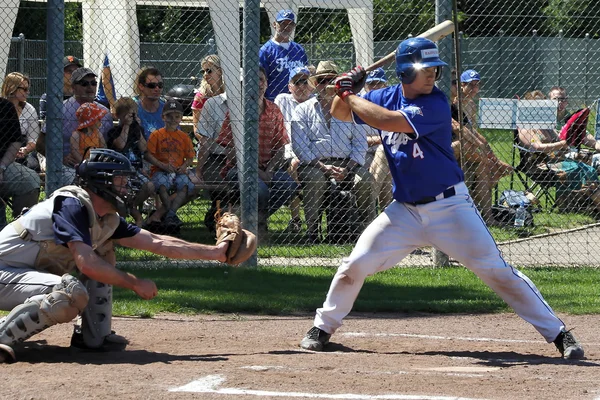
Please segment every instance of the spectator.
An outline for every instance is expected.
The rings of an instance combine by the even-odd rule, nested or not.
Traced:
[[[267,100],[273,101],[278,94],[283,93],[289,93],[288,89],[289,75],[292,69],[299,66],[306,66],[309,62],[304,48],[299,44],[291,40],[296,26],[296,16],[292,10],[280,10],[276,16],[276,20],[273,24],[274,36],[262,46],[259,52],[259,57],[260,65],[266,70],[268,87],[265,96]]]
[[[165,127],[165,123],[163,119],[162,112],[165,102],[162,96],[164,85],[161,72],[157,69],[153,67],[145,67],[139,72],[135,82],[135,86],[134,90],[137,96],[133,98],[138,104],[138,116],[144,131],[144,136],[147,141],[152,132]]]
[[[367,138],[368,147],[364,167],[369,170],[372,176],[372,188],[373,194],[378,201],[380,210],[382,210],[390,204],[393,200],[392,189],[392,178],[381,140],[378,129],[368,127],[369,131]],[[367,77],[365,83],[365,93],[387,87],[387,79],[383,68],[379,68],[370,72]]]
[[[283,115],[287,134],[290,141],[286,146],[285,154],[285,158],[290,160],[290,166],[288,172],[296,182],[300,182],[296,171],[300,162],[297,156],[293,152],[291,141],[291,125],[294,115],[294,111],[297,105],[309,99],[313,94],[314,88],[310,80],[310,71],[305,67],[295,67],[290,73],[288,87],[290,93],[281,93],[276,97],[274,102],[280,109]],[[291,215],[291,219],[287,230],[290,232],[300,232],[302,225],[300,214],[300,197],[295,197],[290,205]]]
[[[154,185],[149,179],[143,167],[143,162],[144,156],[147,152],[147,144],[143,134],[143,129],[140,124],[137,115],[138,105],[131,97],[122,97],[115,102],[115,113],[120,123],[108,132],[107,147],[110,149],[115,150],[127,156],[132,166],[137,171],[137,178],[140,183],[140,189],[133,201],[130,208],[130,213],[133,217],[136,225],[141,227],[143,222],[143,218],[139,210],[144,201],[150,197],[155,191]]]
[[[72,134],[77,128],[79,124],[76,115],[76,111],[82,104],[94,102],[98,83],[96,79],[98,77],[91,69],[82,67],[75,70],[71,75],[71,85],[74,95],[63,102],[63,160],[62,179],[61,184],[65,186],[73,183],[75,176],[75,172],[74,167],[78,161],[72,155],[70,141]],[[107,108],[98,103],[94,103],[106,112],[102,120],[100,131],[105,139],[108,131],[112,128],[113,123],[111,114]]]
[[[73,94],[71,83],[71,76],[74,71],[79,68],[83,66],[80,62],[79,59],[71,55],[63,57],[63,100],[66,100],[72,96]],[[39,116],[41,120],[45,120],[46,118],[47,94],[45,93],[40,97],[39,104]]]
[[[197,125],[200,117],[200,113],[204,105],[208,98],[224,93],[225,89],[222,72],[220,59],[218,55],[211,54],[203,58],[201,62],[202,74],[203,74],[199,89],[194,98],[191,108],[192,108],[193,122],[193,130],[197,139],[200,140],[199,134],[197,132]]]
[[[0,200],[3,205],[5,200],[12,199],[12,213],[13,217],[17,217],[21,212],[24,207],[30,207],[34,205],[38,202],[40,190],[40,178],[36,172],[20,164],[15,162],[16,155],[22,145],[22,135],[17,112],[13,104],[6,99],[0,97]],[[0,215],[0,225],[6,225],[6,210],[2,208],[4,214]]]
[[[166,214],[163,221],[167,224],[179,225],[181,222],[177,216],[176,211],[191,199],[194,187],[188,175],[188,170],[194,158],[193,144],[188,134],[178,129],[183,116],[183,106],[175,100],[170,100],[165,103],[162,111],[165,127],[152,132],[148,141],[148,148],[147,159],[152,164],[151,171],[152,181],[158,193]],[[172,189],[176,191],[175,197],[171,198],[169,194]],[[159,214],[158,210],[154,219],[149,218],[149,221],[155,221]]]
[[[478,94],[480,89],[481,81],[480,74],[476,71],[471,69],[463,72],[460,77],[463,97],[463,112],[465,113],[471,127],[471,128],[477,130],[478,125],[476,97]]]
[[[267,82],[266,73],[261,66],[259,74],[259,91],[258,104],[259,108],[258,145],[258,214],[258,238],[263,244],[268,234],[267,222],[268,217],[273,214],[282,206],[288,203],[297,193],[298,185],[286,171],[285,163],[285,145],[289,143],[289,138],[286,132],[282,113],[274,103],[266,99]],[[216,142],[227,149],[227,163],[222,175],[227,181],[235,184],[235,188],[238,189],[238,172],[236,164],[234,141],[231,129],[223,129]]]
[[[458,90],[455,70],[452,71],[451,101],[453,138],[453,148],[456,148],[459,142],[462,149],[462,156],[461,165],[467,177],[466,181],[469,183],[471,194],[484,220],[488,226],[501,226],[500,222],[496,221],[492,214],[492,190],[501,178],[513,172],[513,167],[498,158],[494,153],[486,138],[474,129],[467,114],[463,111],[463,129],[461,134],[458,109]],[[463,92],[472,90],[470,86],[463,84]],[[478,74],[473,78],[479,78]],[[463,73],[462,75],[472,75]]]
[[[84,103],[77,109],[76,114],[79,124],[70,139],[71,154],[72,158],[76,160],[76,164],[80,164],[86,158],[91,148],[106,148],[106,143],[104,137],[100,132],[100,128],[102,123],[102,118],[106,115],[107,110],[94,103]]]
[[[36,143],[40,132],[40,127],[36,110],[27,100],[30,90],[30,81],[28,77],[18,72],[14,72],[7,75],[2,85],[2,97],[6,98],[14,105],[18,115],[22,134],[24,138],[22,145],[17,153],[16,157],[17,161],[34,170],[40,168],[40,163],[36,155],[35,150]]]
[[[305,214],[307,222],[307,242],[316,243],[320,241],[319,225],[322,204],[330,179],[340,182],[351,178],[360,213],[359,222],[365,226],[375,217],[375,201],[371,186],[372,176],[364,166],[367,147],[367,130],[365,126],[341,121],[331,116],[330,111],[335,93],[331,85],[338,74],[338,67],[331,61],[321,61],[318,65],[315,75],[311,77],[316,86],[316,96],[297,106],[292,124],[292,143],[294,151],[300,160],[299,177],[302,184]]]
[[[558,207],[563,211],[580,211],[580,206],[600,212],[600,200],[599,179],[597,170],[590,165],[573,157],[566,140],[560,140],[558,131],[551,129],[527,129],[519,128],[518,131],[520,144],[532,152],[528,157],[526,168],[526,174],[535,174],[537,168],[548,170],[557,171],[556,176],[558,180],[556,199]],[[538,90],[524,94],[524,99],[542,99],[546,98]],[[583,144],[595,148],[599,145],[591,135],[587,135]],[[564,90],[559,90],[561,96],[566,97]],[[554,87],[549,94],[557,94]],[[559,112],[561,107],[559,100]]]
[[[548,98],[552,100],[558,100],[557,116],[557,120],[561,126],[566,122],[566,119],[569,114],[567,110],[568,102],[569,99],[565,88],[560,86],[553,86],[548,93]]]

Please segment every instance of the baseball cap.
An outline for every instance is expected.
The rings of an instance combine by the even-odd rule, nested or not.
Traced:
[[[293,78],[300,74],[305,75],[308,77],[310,76],[310,72],[307,67],[302,66],[298,66],[290,70],[289,78],[289,82],[290,82],[294,79]]]
[[[63,68],[65,68],[71,65],[75,65],[79,67],[80,69],[82,66],[82,65],[80,61],[77,57],[70,55],[63,57]]]
[[[462,73],[460,78],[461,82],[466,83],[473,81],[480,81],[480,74],[476,71],[472,69],[468,69],[470,70],[467,70]]]
[[[387,78],[386,78],[384,69],[380,67],[370,72],[369,73],[366,80],[366,83],[377,82],[387,82]]]
[[[294,22],[295,22],[296,17],[293,11],[288,9],[289,10],[280,10],[277,14],[276,18],[276,22],[281,22],[287,20]]]
[[[79,123],[77,129],[83,129],[88,127],[94,124],[108,113],[108,109],[102,108],[97,104],[92,102],[82,104],[76,111],[76,117]]]
[[[164,105],[162,112],[163,115],[167,114],[171,112],[178,112],[183,114],[183,106],[178,101],[174,100],[170,99],[172,100],[167,100],[165,104]]]
[[[71,84],[73,84],[80,81],[85,77],[89,75],[93,75],[94,77],[98,77],[97,76],[94,71],[88,68],[84,67],[81,67],[72,72],[71,79],[70,78]]]

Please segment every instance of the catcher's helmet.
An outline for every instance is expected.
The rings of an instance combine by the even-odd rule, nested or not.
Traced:
[[[121,214],[128,214],[127,206],[135,196],[140,187],[136,171],[133,169],[129,160],[126,156],[113,150],[102,148],[94,148],[89,151],[89,157],[76,167],[79,186],[90,190],[110,203],[114,205]],[[114,181],[116,176],[125,176],[129,178],[126,181],[126,187],[118,187]]]
[[[448,65],[440,59],[438,49],[435,43],[425,38],[417,37],[405,40],[400,43],[396,51],[396,74],[402,83],[409,84],[415,80],[418,70],[429,67],[442,67]],[[442,68],[438,68],[436,78],[437,81],[441,76]]]

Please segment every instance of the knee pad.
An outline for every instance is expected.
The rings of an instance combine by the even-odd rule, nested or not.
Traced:
[[[89,279],[85,280],[85,286],[89,294],[90,299],[82,315],[81,331],[84,343],[89,348],[99,348],[104,342],[105,337],[111,334],[112,304],[112,286]]]
[[[84,309],[88,301],[87,291],[80,281],[69,275],[64,275],[60,284],[56,285],[51,293],[37,295],[30,298],[24,303],[14,308],[5,319],[0,322],[0,343],[9,345],[13,345],[23,341],[53,325],[71,321]]]

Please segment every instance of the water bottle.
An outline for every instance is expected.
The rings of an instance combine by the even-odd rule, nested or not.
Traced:
[[[524,227],[527,214],[524,204],[524,201],[521,201],[519,206],[516,211],[515,216],[514,225],[516,228],[520,228]]]

